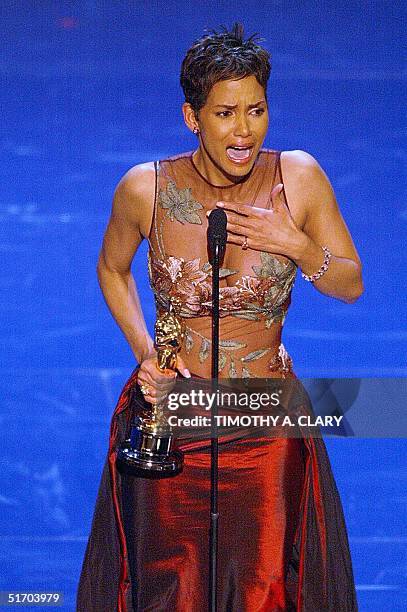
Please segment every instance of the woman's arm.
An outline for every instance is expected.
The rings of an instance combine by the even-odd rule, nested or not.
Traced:
[[[176,372],[162,373],[156,366],[157,357],[153,342],[146,325],[134,279],[131,272],[131,263],[142,240],[149,235],[154,208],[155,186],[155,169],[152,163],[137,165],[127,172],[118,184],[114,194],[112,212],[105,235],[97,267],[99,283],[108,307],[127,340],[140,366],[137,379],[139,385],[147,387],[149,391],[143,395],[148,402],[155,403],[162,401],[172,389],[175,382]],[[177,356],[177,370],[189,378],[190,374],[183,360]]]
[[[154,353],[153,341],[147,329],[136,286],[131,270],[131,265],[135,254],[144,237],[148,235],[154,206],[155,174],[154,165],[151,163],[135,166],[124,175],[117,186],[114,195],[111,216],[105,233],[97,267],[98,280],[106,302],[113,316],[126,338],[138,362],[141,363],[145,358]]]
[[[326,245],[333,254],[327,271],[313,284],[321,292],[349,303],[353,302],[363,293],[362,268],[360,260],[348,229],[342,217],[331,185],[326,175],[315,159],[305,151],[285,151],[280,158],[284,177],[285,189],[289,206],[293,203],[294,209],[305,212],[305,220],[292,251],[293,258],[305,274],[310,275],[318,271],[324,260],[324,254],[321,247]]]
[[[353,302],[363,293],[363,285],[361,273],[361,263],[349,232],[339,210],[330,182],[320,166],[312,156],[302,151],[288,151],[281,154],[281,164],[285,191],[288,203],[288,208],[282,195],[283,183],[276,184],[271,193],[272,208],[258,208],[251,205],[229,202],[217,202],[217,206],[223,208],[227,214],[228,242],[256,250],[283,255],[295,261],[305,274],[310,276],[319,271],[324,261],[323,245],[329,248],[332,254],[328,269],[314,284],[319,291],[349,303]]]

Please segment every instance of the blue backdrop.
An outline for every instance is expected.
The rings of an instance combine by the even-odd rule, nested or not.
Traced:
[[[349,3],[310,0],[306,3],[285,0],[265,1],[113,2],[98,0],[39,2],[1,0],[1,131],[0,232],[1,385],[0,590],[64,590],[66,610],[74,610],[74,597],[108,440],[108,425],[118,393],[135,363],[130,349],[107,310],[97,284],[95,266],[116,183],[130,166],[194,148],[197,141],[182,124],[179,68],[185,50],[206,28],[241,20],[249,34],[259,31],[272,55],[273,70],[269,88],[271,124],[265,145],[275,149],[303,149],[315,156],[328,175],[364,265],[365,295],[352,306],[323,296],[298,277],[283,337],[300,376],[406,376],[405,268],[402,256],[406,242],[405,151],[401,100],[405,90],[401,52],[403,40],[403,2],[353,0]],[[407,561],[405,440],[328,439],[327,444],[346,515],[361,611],[404,610],[407,605]],[[150,330],[154,317],[152,295],[147,282],[144,244],[134,260],[134,270]]]

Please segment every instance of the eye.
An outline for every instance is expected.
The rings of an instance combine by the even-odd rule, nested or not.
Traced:
[[[221,111],[216,113],[216,116],[225,117],[230,116],[231,112],[232,111],[226,110],[228,111]]]
[[[256,116],[261,116],[263,113],[264,115],[265,109],[263,108],[257,108],[253,110],[253,114]]]

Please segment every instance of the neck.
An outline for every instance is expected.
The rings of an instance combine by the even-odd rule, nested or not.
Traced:
[[[212,159],[201,143],[198,149],[194,153],[192,157],[194,163],[197,169],[208,182],[219,187],[228,187],[240,183],[245,180],[247,175],[241,177],[237,177],[224,172],[220,166]]]

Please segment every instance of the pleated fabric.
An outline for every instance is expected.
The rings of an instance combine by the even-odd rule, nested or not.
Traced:
[[[301,612],[353,612],[358,610],[346,528],[340,499],[322,437],[265,437],[219,440],[219,537],[218,612],[272,612],[297,610]],[[102,476],[90,535],[82,568],[77,597],[77,612],[207,612],[208,586],[210,466],[210,440],[189,441],[179,448],[185,452],[184,470],[180,475],[169,479],[153,480],[124,475],[116,469],[116,450],[126,437],[132,416],[130,406],[131,391],[137,380],[137,368],[124,386],[111,422],[109,452]],[[309,412],[309,407],[303,407],[304,414]]]

